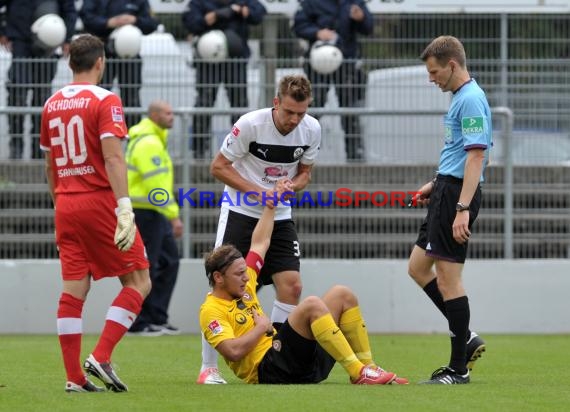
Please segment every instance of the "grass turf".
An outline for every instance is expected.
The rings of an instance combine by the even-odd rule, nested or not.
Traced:
[[[198,336],[126,337],[116,349],[113,358],[118,375],[129,385],[129,393],[68,394],[64,392],[65,376],[56,336],[2,335],[0,339],[0,411],[7,411],[197,411],[323,411],[332,412],[370,410],[403,411],[541,411],[568,410],[570,406],[570,370],[567,366],[570,349],[570,335],[484,335],[488,350],[477,363],[469,385],[448,386],[416,385],[420,381],[428,378],[433,370],[448,362],[449,339],[442,335],[375,335],[371,337],[373,354],[380,365],[410,379],[411,385],[370,387],[349,385],[345,372],[337,364],[328,380],[318,385],[298,385],[280,386],[243,384],[220,362],[222,372],[230,385],[195,385],[195,381],[200,364],[200,340]],[[85,336],[83,342],[83,357],[95,345],[96,336]]]

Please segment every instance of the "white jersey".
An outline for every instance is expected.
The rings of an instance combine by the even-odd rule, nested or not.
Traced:
[[[272,115],[272,108],[266,108],[247,113],[238,120],[224,140],[220,152],[233,163],[233,167],[247,180],[253,182],[267,190],[273,189],[276,181],[284,177],[291,179],[297,174],[298,164],[313,165],[318,153],[321,139],[321,128],[319,123],[313,116],[305,115],[297,127],[290,134],[282,135],[275,126]],[[244,204],[245,195],[226,185],[225,190],[228,201],[222,203],[222,207],[251,217],[260,218],[263,208],[263,204],[255,205]],[[291,207],[279,202],[275,216],[275,220],[291,219]],[[257,203],[249,198],[247,203]]]

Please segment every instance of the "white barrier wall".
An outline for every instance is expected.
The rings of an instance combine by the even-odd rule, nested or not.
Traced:
[[[570,300],[567,295],[570,288],[570,260],[518,260],[514,261],[468,261],[463,273],[471,304],[471,326],[475,331],[493,333],[570,333]],[[358,294],[369,331],[376,333],[426,333],[447,331],[446,321],[424,294],[407,275],[407,262],[402,260],[302,260],[302,272],[304,287],[303,296],[322,293],[334,283],[349,285]],[[57,303],[61,286],[58,261],[12,261],[0,261],[1,284],[0,290],[0,333],[55,333]],[[195,333],[199,332],[197,313],[208,287],[201,260],[184,260],[171,306],[171,322],[184,332]],[[107,279],[93,283],[84,311],[84,332],[97,333],[101,329],[107,309],[120,287],[117,279]],[[271,311],[273,292],[272,287],[264,287],[260,295],[266,313]]]

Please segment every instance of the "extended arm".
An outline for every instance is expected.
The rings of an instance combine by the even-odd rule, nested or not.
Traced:
[[[263,260],[269,247],[274,226],[275,208],[265,207],[261,217],[257,223],[253,232],[251,241],[250,250],[258,254]]]

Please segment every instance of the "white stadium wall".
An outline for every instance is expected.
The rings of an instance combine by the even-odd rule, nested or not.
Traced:
[[[570,300],[567,296],[570,289],[570,260],[472,261],[465,266],[464,277],[471,304],[471,326],[475,331],[491,333],[570,333]],[[402,260],[302,260],[302,274],[304,285],[303,296],[314,294],[321,295],[330,285],[347,284],[357,293],[369,330],[374,333],[443,333],[447,331],[446,322],[424,294],[407,275],[407,262]],[[0,290],[0,333],[26,333],[55,334],[57,304],[61,286],[58,260],[42,261],[37,260],[19,261],[0,260],[0,271],[3,281]],[[187,334],[199,332],[197,312],[208,288],[202,265],[199,260],[184,260],[181,265],[179,278],[171,306],[171,322]],[[107,279],[93,283],[84,311],[84,332],[97,333],[101,329],[107,308],[120,288],[117,279]],[[264,310],[270,313],[273,296],[272,287],[265,287],[260,294]]]

